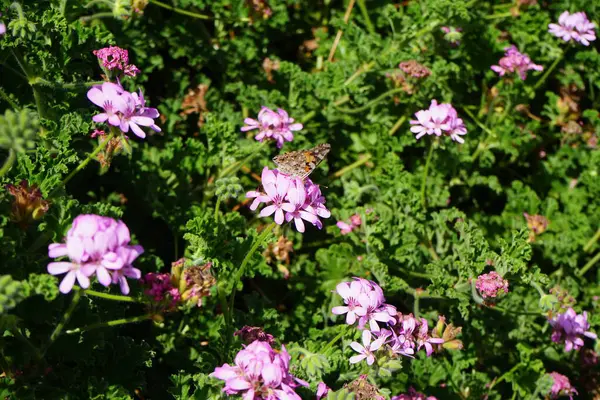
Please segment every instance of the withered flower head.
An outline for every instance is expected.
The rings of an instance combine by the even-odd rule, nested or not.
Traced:
[[[417,78],[423,78],[428,76],[432,73],[428,68],[414,60],[410,60],[399,63],[399,68],[405,73],[412,77]]]
[[[272,72],[275,71],[279,70],[280,66],[280,64],[279,60],[272,60],[268,57],[263,60],[262,66],[266,74],[267,78],[267,79],[270,83],[274,83],[273,75]]]
[[[149,2],[149,0],[132,0],[132,8],[136,13],[141,14],[143,13],[143,11],[148,4]]]
[[[524,218],[525,216],[527,222],[527,226],[530,230],[529,242],[535,241],[535,237],[545,232],[549,224],[549,220],[545,217],[541,215],[529,215],[528,213],[524,213]]]
[[[442,343],[436,346],[436,351],[441,351],[442,349],[453,350],[459,350],[463,348],[463,344],[461,340],[455,338],[462,332],[462,327],[456,327],[452,324],[446,324],[444,316],[439,316],[438,321],[435,327],[432,332],[432,337],[436,338],[440,338],[444,339],[444,343]]]
[[[245,0],[245,4],[250,10],[250,22],[258,18],[267,19],[272,15],[272,11],[267,1],[268,0]]]
[[[368,382],[366,374],[363,374],[353,381],[349,383],[344,384],[344,388],[351,392],[355,394],[355,400],[383,400],[385,399],[378,391],[377,387]]]
[[[284,236],[280,236],[276,243],[270,243],[265,251],[264,255],[268,264],[272,263],[275,259],[276,261],[283,262],[288,266],[290,262],[290,252],[293,252],[293,242],[289,240]]]
[[[205,115],[208,111],[207,105],[206,101],[205,96],[209,88],[209,86],[205,84],[200,84],[194,89],[189,89],[188,94],[184,97],[181,108],[182,108],[181,116],[192,114],[199,114],[198,126],[201,127],[204,125]]]
[[[124,136],[117,136],[109,137],[105,135],[98,136],[99,144],[103,143],[104,141],[109,140],[108,144],[104,148],[104,149],[97,154],[96,158],[100,164],[103,169],[109,168],[114,157],[114,156],[119,154],[126,147],[124,146],[129,146],[128,142],[128,137]]]
[[[26,180],[22,180],[18,186],[10,184],[6,185],[6,189],[14,198],[10,214],[11,220],[17,223],[23,228],[33,221],[41,219],[46,212],[48,211],[49,205],[48,201],[44,200],[38,187],[34,184],[30,186]]]
[[[185,266],[187,259],[181,259],[172,263],[171,272],[171,278],[173,287],[177,288],[181,296],[181,300],[191,305],[202,306],[202,298],[210,296],[210,289],[216,284],[216,280],[212,275],[210,269],[212,264],[209,262],[200,266]]]
[[[234,333],[234,336],[240,336],[240,339],[247,344],[249,344],[257,340],[267,342],[272,345],[275,341],[273,336],[265,332],[259,327],[252,327],[246,325],[239,330]]]
[[[558,314],[559,313],[563,313],[574,306],[576,302],[575,298],[569,294],[567,290],[559,286],[555,286],[550,289],[549,293],[553,295],[557,298],[558,302],[556,304]]]

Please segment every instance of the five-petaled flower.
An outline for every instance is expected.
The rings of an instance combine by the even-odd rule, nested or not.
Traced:
[[[417,119],[409,121],[412,126],[410,130],[416,134],[416,140],[426,135],[433,135],[440,136],[443,134],[450,137],[453,141],[460,143],[464,143],[464,139],[460,136],[466,135],[467,131],[462,119],[458,117],[457,112],[451,104],[447,103],[438,104],[435,99],[431,101],[429,109],[418,111],[415,115]]]
[[[351,342],[350,347],[360,354],[353,356],[349,359],[351,364],[357,363],[365,359],[366,359],[368,365],[372,365],[375,361],[374,352],[380,348],[381,348],[386,338],[382,336],[372,342],[372,333],[365,329],[362,333],[362,345],[357,342]]]
[[[257,141],[261,142],[267,139],[275,140],[277,147],[281,148],[285,141],[291,142],[294,137],[292,132],[301,130],[304,126],[300,123],[295,123],[293,118],[290,118],[288,114],[285,110],[278,108],[276,112],[267,107],[263,106],[258,115],[257,119],[247,118],[243,121],[246,125],[241,128],[242,132],[258,129],[258,134],[254,137]]]
[[[549,24],[549,32],[555,36],[560,38],[567,42],[572,40],[588,46],[591,41],[596,41],[596,36],[595,32],[596,24],[589,21],[585,12],[576,12],[572,14],[565,10],[560,16],[558,22]]]
[[[512,45],[505,49],[505,56],[500,59],[498,63],[500,65],[495,65],[491,66],[491,69],[499,74],[499,76],[503,76],[508,73],[517,72],[521,80],[525,80],[527,75],[526,72],[529,70],[543,71],[543,67],[533,63],[528,55],[520,52],[519,51],[516,46]]]

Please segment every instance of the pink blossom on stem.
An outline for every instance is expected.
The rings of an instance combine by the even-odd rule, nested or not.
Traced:
[[[339,295],[344,299],[345,306],[337,306],[332,309],[332,313],[338,315],[346,314],[346,322],[348,325],[352,325],[356,322],[357,318],[366,315],[366,308],[359,302],[359,298],[363,293],[363,287],[356,281],[352,282],[343,282],[337,285],[336,290]]]
[[[528,55],[523,53],[520,53],[516,46],[512,45],[505,48],[505,56],[500,59],[498,65],[491,66],[491,69],[499,74],[499,76],[503,76],[507,73],[517,72],[522,80],[526,80],[526,72],[529,70],[543,71],[543,67],[533,63]]]
[[[551,388],[550,393],[553,399],[562,396],[568,396],[572,400],[574,394],[578,394],[577,390],[572,387],[568,377],[557,372],[553,372],[549,374],[553,380],[553,384]]]
[[[480,293],[483,298],[494,298],[503,293],[508,293],[509,284],[507,280],[502,278],[497,272],[493,271],[492,272],[478,276],[476,283],[476,287]]]
[[[318,387],[317,385],[316,400],[320,400],[327,396],[327,393],[331,391],[331,389],[323,382],[319,382]]]
[[[362,345],[357,342],[351,342],[350,347],[360,354],[351,357],[349,361],[352,364],[357,363],[361,361],[366,359],[368,365],[372,365],[375,361],[374,352],[380,348],[381,348],[384,342],[385,338],[381,337],[372,342],[372,335],[370,331],[364,330],[362,333]]]
[[[415,115],[417,119],[409,121],[412,126],[410,130],[416,134],[416,140],[426,135],[433,135],[440,136],[443,134],[450,137],[453,141],[460,143],[465,143],[461,136],[465,135],[467,131],[462,119],[458,118],[458,114],[452,105],[448,103],[438,104],[435,99],[431,101],[429,109],[418,111]]]
[[[427,396],[424,394],[417,392],[415,389],[411,387],[408,391],[407,393],[392,397],[391,400],[437,400],[437,398],[433,396]]]
[[[304,126],[299,123],[294,123],[294,119],[289,117],[288,113],[285,110],[278,108],[276,112],[267,107],[263,106],[258,115],[257,119],[247,118],[243,121],[246,125],[241,128],[242,132],[258,129],[258,134],[254,137],[257,141],[261,142],[266,139],[270,139],[275,140],[277,147],[281,148],[285,141],[291,142],[293,139],[293,132],[301,130]]]
[[[567,42],[573,40],[582,44],[587,47],[591,41],[596,41],[596,36],[595,32],[596,24],[589,21],[585,12],[577,12],[572,14],[565,10],[559,17],[558,24],[554,23],[549,24],[549,32],[555,36],[562,39]]]
[[[342,221],[338,221],[336,225],[341,230],[340,234],[345,235],[351,233],[354,229],[358,228],[362,223],[360,215],[356,214],[355,214],[350,217],[350,219],[349,223]]]
[[[109,70],[113,70],[117,69],[123,71],[127,75],[134,77],[141,71],[134,65],[129,63],[128,51],[117,46],[110,46],[102,49],[94,50],[92,53],[98,57],[104,67]]]
[[[95,274],[102,285],[108,286],[112,283],[119,283],[123,293],[127,294],[129,290],[125,277],[137,278],[141,272],[130,264],[143,252],[142,246],[129,246],[130,234],[126,225],[121,221],[117,221],[111,218],[90,214],[82,214],[74,219],[72,226],[67,233],[65,243],[55,243],[49,245],[48,257],[55,258],[67,256],[70,261],[59,261],[48,264],[48,272],[53,275],[66,274],[58,289],[63,293],[70,292],[76,280],[83,289],[88,288],[90,284],[89,277]]]
[[[587,337],[592,339],[596,339],[597,335],[589,330],[590,326],[589,322],[587,320],[587,312],[584,311],[582,314],[577,314],[573,308],[569,308],[565,313],[555,315],[549,321],[553,329],[551,340],[556,343],[565,342],[565,351],[569,352],[573,349],[578,350],[584,345],[583,337]]]

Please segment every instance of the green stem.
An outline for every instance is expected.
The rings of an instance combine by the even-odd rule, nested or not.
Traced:
[[[217,199],[214,212],[214,219],[216,224],[218,222],[219,212],[219,208],[221,201],[221,197],[219,196],[218,195]]]
[[[425,210],[427,208],[426,193],[426,187],[428,176],[428,171],[433,152],[434,146],[434,142],[431,142],[429,148],[428,154],[425,165],[422,178],[421,191],[421,195],[422,205]]]
[[[369,160],[371,159],[372,155],[370,154],[366,154],[353,163],[344,167],[333,174],[333,178],[338,178],[350,171],[364,164]]]
[[[583,249],[584,252],[588,253],[596,242],[600,239],[600,228],[599,228],[592,238],[587,242]]]
[[[484,125],[469,109],[465,107],[463,109],[469,116],[480,128],[491,136],[495,138],[496,134]]]
[[[82,291],[80,290],[75,290],[72,298],[71,303],[63,315],[62,320],[58,324],[52,333],[47,344],[41,353],[43,356],[47,351],[60,335],[62,331],[70,319],[81,297]]]
[[[540,295],[541,296],[545,296],[546,294],[540,286],[535,282],[530,282],[530,285],[536,289]]]
[[[504,12],[506,13],[494,14],[484,16],[484,19],[498,19],[510,17],[514,17],[514,15],[510,12]]]
[[[322,349],[320,353],[322,354],[326,354],[329,349],[336,343],[341,339],[343,338],[347,331],[347,327],[345,326],[344,326],[338,335],[337,335]]]
[[[87,296],[92,296],[109,300],[126,302],[137,303],[137,301],[131,297],[127,296],[117,295],[95,291],[93,290],[87,289],[82,292]]]
[[[399,267],[400,273],[419,278],[432,280],[433,278],[433,276],[429,274],[412,271],[406,270],[402,268]]]
[[[600,260],[600,252],[597,254],[587,263],[585,265],[582,269],[576,272],[576,275],[580,277],[585,274],[588,270],[592,268],[595,264],[597,262]]]
[[[141,316],[118,319],[105,322],[97,323],[78,328],[71,330],[66,331],[67,334],[74,334],[83,332],[99,328],[109,327],[139,322],[147,320],[152,319],[153,314],[146,314]]]
[[[57,83],[48,81],[40,77],[32,78],[29,81],[31,85],[36,85],[50,87],[56,89],[73,90],[82,89],[86,89],[95,85],[101,85],[104,81],[77,82],[71,83]]]
[[[149,3],[154,4],[156,5],[180,14],[200,19],[205,20],[209,20],[213,19],[213,18],[207,15],[192,12],[175,7],[161,2],[157,0],[149,0]]]
[[[369,33],[373,34],[375,33],[375,29],[369,16],[367,7],[366,6],[365,0],[357,0],[357,3],[360,9],[366,24]]]
[[[316,113],[314,110],[309,112],[304,115],[300,122],[304,124],[313,118],[316,114]]]
[[[0,169],[0,177],[2,177],[7,173],[9,172],[12,167],[12,166],[16,159],[16,154],[15,150],[11,148],[10,150],[9,148],[9,152],[8,156],[3,165]]]
[[[111,12],[100,12],[95,14],[87,16],[80,17],[79,20],[82,22],[86,22],[94,19],[101,18],[110,18],[114,17],[113,13]]]
[[[491,307],[484,304],[486,308],[486,309],[492,310],[503,313],[519,315],[543,316],[544,316],[544,313],[540,312],[535,312],[519,311],[508,309],[502,307],[496,306]]]
[[[418,319],[420,316],[420,296],[415,296],[414,299],[413,311],[414,317]]]
[[[550,74],[557,66],[564,56],[565,52],[563,52],[551,65],[545,72],[542,76],[534,86],[533,89],[535,91],[543,84]]]
[[[355,73],[351,76],[344,82],[343,86],[347,86],[359,76],[363,73],[367,72],[375,65],[375,61],[373,61],[366,64],[360,66]]]
[[[401,116],[391,129],[390,129],[388,133],[390,136],[394,135],[397,130],[403,125],[407,118],[406,116]]]
[[[392,89],[382,94],[376,98],[372,100],[366,104],[360,107],[352,109],[344,108],[336,108],[341,112],[345,113],[352,114],[360,113],[372,107],[387,97],[397,93],[403,92],[403,88],[395,88],[397,89]]]
[[[233,307],[238,284],[240,283],[246,268],[252,257],[259,247],[267,238],[271,233],[276,224],[275,221],[268,226],[264,230],[258,237],[255,241],[251,248],[244,258],[241,265],[233,279],[233,286],[228,309],[229,309],[228,334],[232,326],[233,320]]]
[[[19,108],[18,104],[13,100],[10,97],[0,86],[0,98],[4,99],[13,109],[18,110]]]
[[[260,150],[264,147],[267,142],[263,141],[257,149],[258,150],[251,152],[246,158],[241,161],[233,163],[224,169],[218,174],[219,178],[223,178],[228,176],[238,171],[241,167],[247,163],[255,157],[260,154]]]
[[[51,195],[60,188],[64,186],[80,171],[85,168],[90,161],[95,158],[97,154],[101,152],[108,144],[113,137],[114,137],[114,133],[111,133],[105,140],[98,144],[94,151],[89,154],[87,158],[83,161],[66,177],[62,180],[56,188],[52,191]]]

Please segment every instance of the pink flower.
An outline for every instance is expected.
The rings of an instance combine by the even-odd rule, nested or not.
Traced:
[[[549,24],[549,32],[555,36],[563,39],[564,41],[569,42],[573,40],[582,44],[587,47],[591,42],[596,40],[595,30],[596,24],[589,21],[585,12],[578,12],[571,14],[567,11],[564,11],[560,16],[557,24],[553,23]]]
[[[106,133],[102,130],[95,129],[92,133],[91,136],[93,138],[95,138],[99,136],[104,136]]]
[[[261,180],[264,191],[248,191],[245,197],[254,199],[250,207],[251,210],[256,210],[262,202],[268,205],[260,211],[260,217],[266,217],[274,214],[274,221],[281,226],[285,219],[288,223],[293,220],[296,228],[300,233],[305,231],[304,221],[308,221],[321,230],[322,224],[319,217],[326,218],[330,217],[330,211],[324,206],[325,201],[318,186],[308,179],[302,180],[288,176],[276,170],[269,170],[266,166],[262,172]]]
[[[451,104],[447,103],[438,104],[435,99],[431,101],[429,109],[418,111],[415,115],[417,119],[409,121],[412,125],[411,132],[416,133],[416,140],[426,135],[433,135],[440,136],[443,134],[451,137],[451,139],[460,143],[464,143],[464,139],[460,137],[468,133],[462,119],[458,118],[458,114]]]
[[[445,339],[438,338],[434,338],[429,336],[429,331],[427,319],[421,318],[420,321],[421,322],[417,332],[417,350],[421,350],[421,347],[425,347],[427,356],[430,356],[433,352],[433,344],[443,344]]]
[[[363,289],[359,282],[355,281],[350,283],[346,282],[342,282],[336,286],[336,291],[344,299],[345,306],[337,306],[332,309],[332,313],[338,315],[346,314],[346,322],[348,325],[352,325],[356,322],[357,318],[366,315],[366,308],[359,302],[359,298],[363,293]]]
[[[372,336],[371,332],[365,329],[362,333],[362,345],[357,342],[352,342],[350,345],[352,349],[353,349],[360,354],[351,357],[349,361],[352,364],[357,363],[365,359],[366,359],[368,365],[372,365],[375,361],[375,357],[373,352],[379,349],[383,345],[385,338],[381,337],[372,342],[371,343]]]
[[[105,82],[100,86],[93,87],[87,92],[87,96],[90,101],[104,110],[104,112],[96,115],[91,119],[95,122],[99,123],[108,121],[109,124],[115,126],[120,126],[122,113],[126,108],[125,100],[120,95],[124,90],[118,85],[109,82]]]
[[[90,283],[89,277],[96,273],[98,281],[105,286],[119,282],[123,293],[129,292],[129,288],[123,277],[131,277],[136,278],[141,272],[130,265],[143,251],[142,246],[129,246],[130,234],[126,225],[121,221],[117,221],[111,218],[91,214],[87,215],[83,214],[74,219],[71,229],[67,232],[66,243],[56,243],[49,245],[49,257],[54,258],[68,256],[71,261],[61,261],[48,264],[48,272],[53,275],[66,274],[58,289],[63,293],[68,293],[72,288],[76,279],[82,288],[87,289]]]
[[[332,390],[323,382],[320,382],[317,387],[316,398],[316,400],[320,400],[326,396],[328,395],[326,394]]]
[[[263,106],[260,111],[257,119],[247,118],[244,120],[245,126],[240,129],[244,132],[256,129],[260,132],[254,137],[257,141],[261,142],[266,139],[270,139],[275,140],[278,148],[282,147],[285,141],[291,142],[293,139],[293,131],[298,131],[302,129],[303,125],[299,123],[294,123],[294,119],[289,117],[288,113],[285,110],[278,108],[276,112],[267,107]]]
[[[237,353],[233,365],[225,364],[218,368],[209,376],[225,381],[224,392],[229,395],[240,394],[243,399],[302,400],[293,390],[299,386],[307,386],[307,383],[292,376],[289,372],[289,365],[290,357],[283,345],[280,353],[273,350],[269,343],[256,340]]]
[[[157,110],[153,108],[146,108],[144,99],[140,91],[140,95],[139,97],[134,93],[125,92],[121,95],[125,102],[125,106],[122,110],[122,115],[120,123],[120,129],[125,133],[127,133],[130,127],[134,134],[142,139],[146,137],[146,133],[138,126],[144,126],[149,127],[159,133],[161,130],[154,122],[153,118],[157,118],[159,115]]]
[[[550,393],[553,399],[562,396],[568,396],[572,400],[574,395],[579,393],[572,386],[567,376],[554,372],[549,374],[553,380],[553,384],[551,388]]]
[[[522,80],[526,80],[526,72],[529,70],[543,71],[543,67],[533,63],[527,54],[521,53],[518,50],[513,44],[505,49],[505,56],[499,60],[499,65],[494,65],[490,68],[501,76],[503,76],[507,73],[517,72]]]
[[[117,46],[110,46],[110,47],[94,50],[92,53],[98,57],[104,67],[109,70],[112,70],[116,69],[124,71],[125,74],[134,77],[141,71],[134,65],[129,63],[128,51]]]
[[[508,293],[509,284],[507,280],[502,278],[497,272],[493,271],[492,272],[478,276],[476,283],[476,287],[484,299],[489,297],[494,298],[503,292]]]
[[[597,339],[597,335],[589,330],[590,326],[589,322],[587,320],[587,312],[578,315],[573,308],[569,308],[565,313],[555,315],[549,322],[553,328],[553,330],[551,338],[553,342],[558,343],[565,341],[565,351],[569,352],[573,349],[577,350],[584,345],[583,336],[593,339]]]
[[[355,214],[350,217],[350,223],[347,223],[342,221],[338,221],[336,225],[341,230],[340,234],[345,235],[351,233],[354,229],[358,228],[361,224],[362,223],[360,215],[356,214]]]

